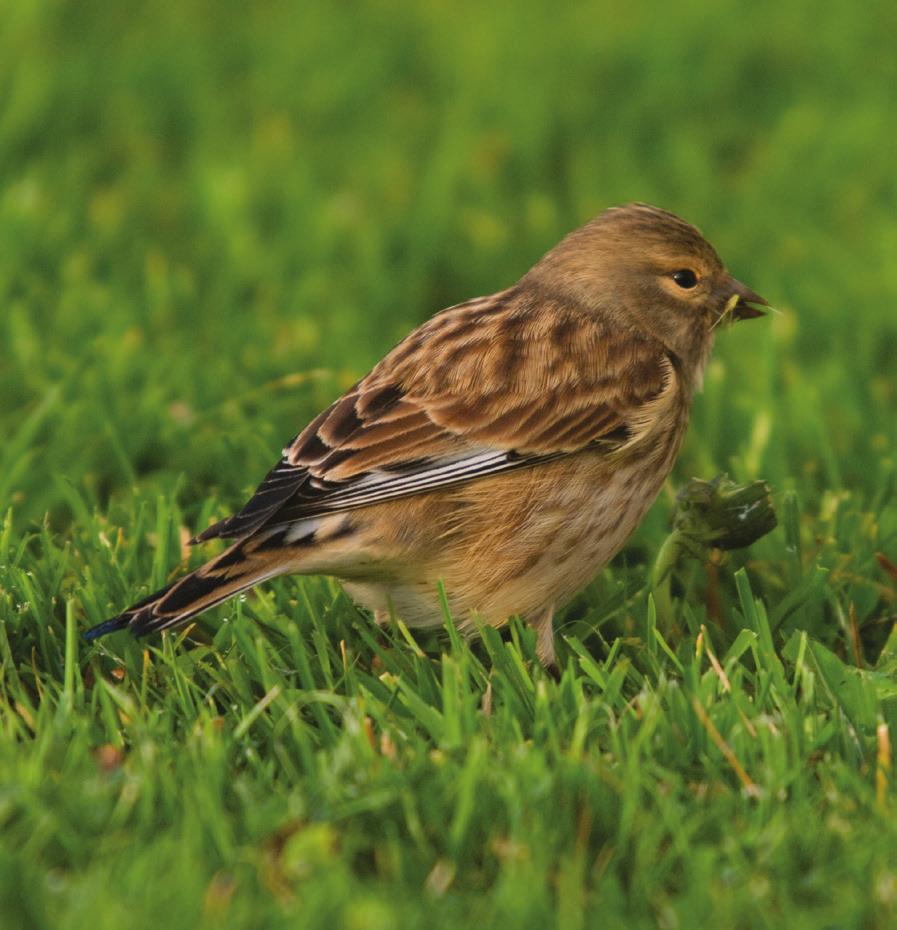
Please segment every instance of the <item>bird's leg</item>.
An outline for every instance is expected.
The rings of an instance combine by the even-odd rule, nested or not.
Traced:
[[[536,655],[543,667],[555,678],[559,678],[559,670],[557,666],[553,625],[554,606],[552,605],[543,611],[530,621],[530,625],[535,629],[537,636]]]

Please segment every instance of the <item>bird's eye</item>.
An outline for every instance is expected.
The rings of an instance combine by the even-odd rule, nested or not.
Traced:
[[[690,289],[695,287],[698,281],[696,273],[689,269],[681,269],[672,273],[671,276],[678,286],[684,289]]]

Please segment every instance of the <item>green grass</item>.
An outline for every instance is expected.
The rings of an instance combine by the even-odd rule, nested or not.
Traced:
[[[0,925],[4,928],[249,927],[880,928],[897,921],[897,707],[896,558],[897,174],[893,4],[835,10],[806,2],[564,5],[444,3],[63,3],[0,3],[0,550]],[[77,634],[203,557],[182,547],[185,534],[239,505],[293,433],[415,324],[442,306],[508,285],[565,232],[609,203],[652,200],[700,224],[737,274],[785,312],[722,334],[673,481],[623,554],[560,617],[560,682],[538,669],[531,633],[518,625],[470,647],[451,636],[376,629],[328,579],[282,580],[213,612],[187,633],[139,644],[120,634],[87,649]],[[674,622],[657,626],[646,586],[679,483],[722,472],[772,485],[781,525],[749,550],[683,570],[675,580]]]

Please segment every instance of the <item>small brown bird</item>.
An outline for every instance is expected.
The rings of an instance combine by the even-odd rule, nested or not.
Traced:
[[[653,501],[676,459],[717,326],[725,320],[760,316],[767,302],[730,275],[717,254],[696,228],[670,213],[643,203],[610,209],[567,236],[511,288],[443,310],[406,337],[374,369],[300,432],[242,510],[198,534],[194,543],[221,537],[236,541],[211,561],[87,632],[89,640],[125,626],[138,636],[170,628],[262,581],[286,573],[333,575],[381,623],[393,613],[415,628],[442,624],[437,587],[442,580],[453,618],[463,633],[475,632],[477,622],[498,626],[518,614],[536,629],[538,658],[548,667],[555,663],[552,615],[617,553]]]

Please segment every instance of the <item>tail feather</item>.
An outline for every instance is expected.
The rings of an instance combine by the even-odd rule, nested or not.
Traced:
[[[128,622],[127,615],[123,614],[100,623],[82,633],[84,640],[91,642],[109,633],[114,632],[125,627]]]
[[[178,579],[114,617],[91,628],[84,633],[85,640],[92,641],[111,632],[127,628],[135,636],[140,637],[177,626],[204,611],[265,580],[288,571],[283,551],[258,548],[265,541],[256,537],[239,541],[200,568]]]

